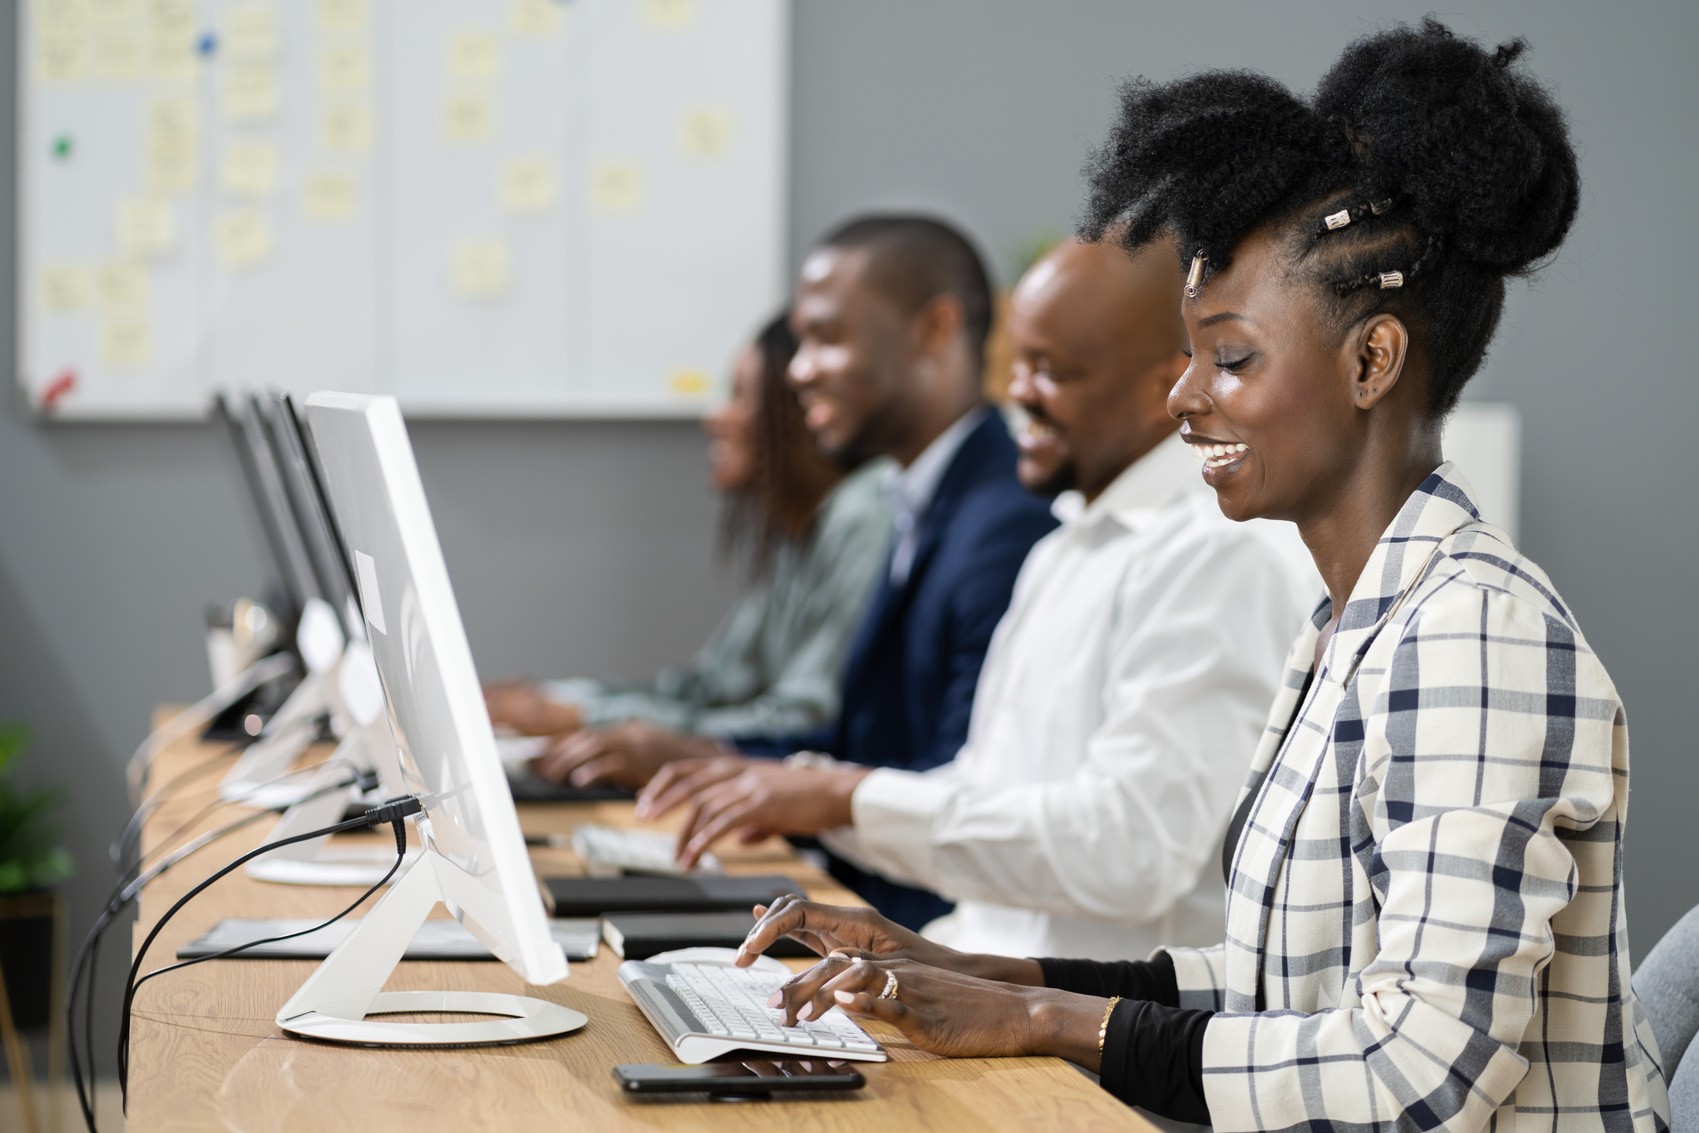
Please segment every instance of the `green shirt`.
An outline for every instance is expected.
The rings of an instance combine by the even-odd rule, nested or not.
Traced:
[[[832,721],[839,711],[841,672],[848,646],[889,546],[891,519],[884,486],[890,462],[874,459],[840,481],[820,504],[814,525],[804,539],[780,543],[767,574],[742,595],[694,658],[686,665],[668,668],[647,685],[621,685],[585,679],[545,682],[545,691],[554,700],[578,705],[588,726],[601,726],[636,717],[674,730],[718,737],[760,737],[807,731]]]

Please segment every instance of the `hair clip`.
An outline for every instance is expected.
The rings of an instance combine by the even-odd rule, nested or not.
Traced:
[[[1203,280],[1205,265],[1207,257],[1201,248],[1194,256],[1188,274],[1185,286],[1185,295],[1190,298],[1196,298],[1200,291]]]
[[[1403,287],[1404,279],[1404,273],[1397,271],[1379,273],[1378,278],[1380,289],[1387,289]]]
[[[1369,206],[1371,213],[1376,216],[1380,216],[1391,209],[1394,203],[1393,198],[1388,198],[1378,202],[1372,202]]]
[[[1342,228],[1350,224],[1352,220],[1349,209],[1343,209],[1337,212],[1324,217],[1324,223],[1326,230],[1331,231]]]

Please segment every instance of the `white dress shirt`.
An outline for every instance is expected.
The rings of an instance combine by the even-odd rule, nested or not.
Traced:
[[[1219,844],[1279,682],[1287,646],[1322,590],[1319,577],[1290,524],[1225,520],[1185,446],[1176,435],[1136,462],[1087,507],[1078,493],[1065,493],[1054,506],[1062,526],[1035,546],[1018,578],[1011,604],[995,633],[978,683],[968,739],[952,763],[922,773],[877,768],[858,785],[852,800],[853,825],[824,834],[828,847],[858,864],[957,901],[956,911],[927,927],[927,936],[966,951],[1105,959],[1142,958],[1159,944],[1219,941],[1224,927]]]
[[[918,549],[921,523],[942,478],[960,447],[990,410],[984,406],[977,406],[959,418],[938,436],[906,467],[894,469],[886,487],[893,516],[894,538],[890,567],[890,583],[900,589],[906,582]]]

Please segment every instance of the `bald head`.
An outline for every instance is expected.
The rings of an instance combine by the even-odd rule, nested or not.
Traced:
[[[1091,499],[1177,427],[1166,411],[1166,395],[1185,368],[1185,333],[1179,310],[1180,280],[1172,249],[1154,244],[1132,257],[1115,242],[1087,243],[1070,239],[1039,259],[1020,280],[1011,298],[1010,337],[1015,359],[1010,396],[1026,410],[1029,422],[1019,438],[1021,480],[1032,490],[1049,493],[1076,487]]]

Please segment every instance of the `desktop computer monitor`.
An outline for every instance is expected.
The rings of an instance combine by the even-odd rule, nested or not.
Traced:
[[[273,392],[252,397],[253,412],[264,422],[271,445],[272,453],[297,532],[321,593],[341,619],[343,631],[350,640],[360,640],[365,636],[350,569],[324,495],[320,477],[289,393]]]
[[[533,985],[553,984],[568,975],[564,953],[552,937],[497,751],[470,651],[404,424],[394,398],[318,392],[306,400],[306,417],[334,517],[348,550],[395,740],[396,771],[424,806],[418,825],[423,851],[353,932],[276,1016],[280,1027],[298,1036],[370,1044],[448,1044],[520,1041],[563,1033],[584,1025],[585,1016],[550,1002],[516,996],[442,992],[379,992],[419,926],[439,901],[497,956]],[[489,1022],[419,1024],[366,1018],[372,1014],[431,1010],[509,1016]]]
[[[282,612],[287,617],[299,616],[310,599],[322,598],[319,583],[292,512],[272,444],[254,406],[239,395],[221,394],[215,403],[231,437],[251,498],[254,512],[260,522],[278,574],[278,580],[292,608]]]

